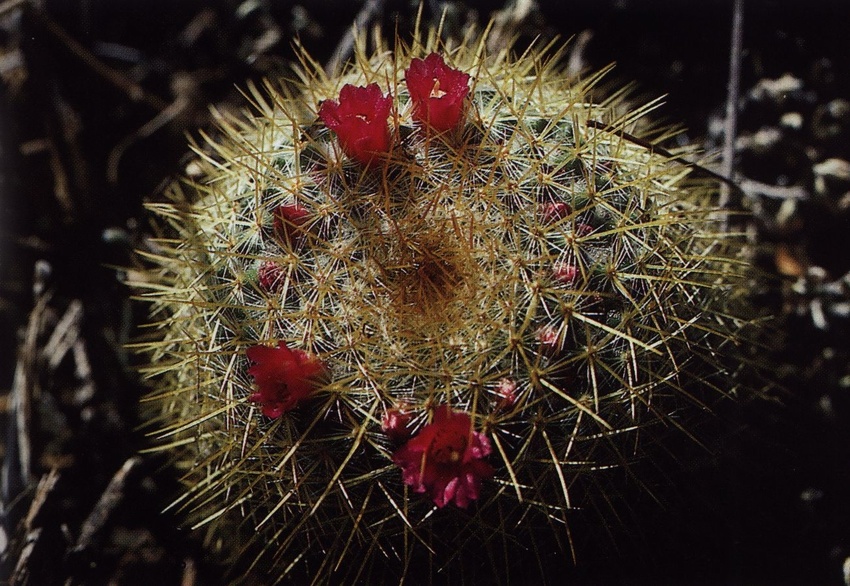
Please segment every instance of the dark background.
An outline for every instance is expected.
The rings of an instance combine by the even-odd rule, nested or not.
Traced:
[[[146,442],[138,430],[138,402],[145,390],[124,345],[137,334],[146,312],[122,283],[151,230],[142,203],[156,199],[191,159],[185,134],[212,127],[208,106],[235,111],[246,105],[239,91],[250,80],[288,75],[295,36],[320,63],[326,62],[364,4],[360,2],[97,0],[81,1],[0,2],[0,333],[0,418],[3,422],[1,578],[13,577],[21,584],[217,584],[218,570],[172,516],[161,512],[175,487],[172,473],[155,458],[131,459]],[[848,324],[850,310],[850,110],[850,6],[847,2],[746,0],[736,179],[751,182],[747,204],[753,209],[760,264],[770,277],[758,299],[779,316],[784,339],[775,370],[785,389],[781,402],[745,405],[727,412],[711,451],[679,464],[661,504],[637,495],[605,541],[590,546],[570,577],[573,584],[843,584],[842,567],[850,555],[850,382]],[[593,34],[578,57],[591,70],[616,62],[610,86],[635,81],[638,97],[667,96],[657,118],[687,127],[681,139],[714,151],[721,145],[729,65],[732,1],[543,0],[516,28],[519,47],[534,39]],[[483,25],[502,2],[433,2],[425,3],[424,19],[432,22],[442,7],[450,8],[449,33],[472,21]],[[404,34],[414,26],[416,2],[388,0],[370,22]],[[53,469],[59,474],[51,490],[35,487]],[[28,408],[13,400],[14,390],[28,398]],[[21,455],[21,443],[31,445],[31,459]]]

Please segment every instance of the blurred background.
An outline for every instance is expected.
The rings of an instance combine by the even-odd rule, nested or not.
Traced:
[[[0,9],[0,403],[2,470],[0,481],[0,579],[16,584],[217,584],[218,569],[165,509],[177,481],[159,459],[137,457],[146,440],[138,429],[138,404],[145,390],[126,347],[147,317],[123,282],[151,233],[143,202],[161,199],[164,186],[184,174],[191,159],[187,138],[212,127],[209,107],[238,112],[247,106],[240,91],[251,79],[291,77],[296,41],[328,69],[346,57],[346,36],[353,23],[404,37],[414,28],[419,2],[404,0],[79,0],[1,0]],[[850,3],[842,1],[744,0],[741,51],[732,47],[733,0],[561,0],[461,1],[429,0],[421,7],[424,24],[443,22],[448,37],[493,20],[503,39],[515,36],[518,49],[557,38],[570,42],[564,62],[573,72],[591,71],[617,62],[606,88],[634,82],[636,100],[665,96],[656,120],[685,127],[676,144],[695,144],[714,155],[724,144],[730,55],[740,62],[734,178],[746,195],[740,203],[753,211],[756,259],[767,277],[757,296],[780,320],[783,338],[775,369],[782,386],[781,401],[738,406],[726,413],[710,450],[680,463],[660,501],[635,495],[624,519],[600,520],[607,538],[591,545],[563,584],[850,584],[850,156]]]

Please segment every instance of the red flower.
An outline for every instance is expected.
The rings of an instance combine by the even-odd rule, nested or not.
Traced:
[[[403,481],[419,493],[428,493],[436,505],[441,508],[453,501],[459,508],[466,508],[471,501],[478,498],[482,479],[492,477],[494,470],[484,459],[491,453],[490,441],[483,433],[473,431],[470,414],[463,412],[453,413],[447,405],[437,407],[432,423],[423,427],[416,435],[394,453],[393,462],[401,468]]]
[[[310,213],[306,208],[297,204],[281,204],[273,211],[273,230],[276,238],[283,244],[287,244],[291,247],[297,246],[303,239],[306,233],[304,226],[309,219]]]
[[[301,401],[309,397],[315,389],[315,379],[324,372],[324,367],[318,358],[305,351],[298,349],[293,350],[288,348],[286,342],[280,341],[277,348],[260,345],[249,347],[246,352],[248,359],[256,364],[248,368],[248,374],[253,377],[259,390],[249,396],[249,400],[261,404],[263,414],[274,419],[292,409]]]
[[[465,99],[469,91],[469,75],[446,65],[441,55],[433,52],[424,59],[413,59],[405,74],[405,79],[413,105],[412,117],[415,121],[429,126],[440,133],[455,128],[461,124],[465,111]]]
[[[336,133],[343,151],[350,157],[365,165],[369,164],[375,155],[389,152],[391,138],[388,121],[392,105],[392,97],[383,95],[378,85],[374,83],[364,87],[347,84],[341,90],[339,100],[325,100],[319,108],[319,116],[326,125]]]

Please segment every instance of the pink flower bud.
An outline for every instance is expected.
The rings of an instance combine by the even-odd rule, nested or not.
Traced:
[[[540,327],[536,332],[535,336],[540,346],[541,351],[545,353],[551,353],[557,351],[559,348],[559,339],[558,330],[553,326],[548,325]]]
[[[391,408],[383,413],[381,423],[381,428],[390,440],[396,443],[401,443],[410,438],[411,431],[408,427],[412,418],[412,414],[400,408]]]
[[[570,286],[575,284],[578,273],[577,267],[573,264],[567,263],[555,263],[553,266],[552,275],[555,280],[565,285]]]
[[[273,215],[273,229],[275,236],[281,244],[294,248],[302,242],[306,234],[305,225],[309,221],[310,212],[305,208],[297,204],[282,204],[275,209]]]
[[[258,270],[258,282],[260,287],[264,292],[271,293],[279,293],[283,286],[285,277],[283,268],[279,263],[272,261],[264,261]]]
[[[557,222],[569,216],[572,212],[572,208],[567,203],[561,202],[550,202],[542,205],[540,209],[540,222],[546,225]]]
[[[589,235],[594,232],[594,228],[590,224],[584,223],[579,223],[575,225],[575,230],[574,232],[577,237],[583,237]]]
[[[518,399],[516,391],[517,390],[517,386],[516,382],[509,378],[504,378],[499,380],[494,390],[497,400],[497,408],[509,408],[515,405]]]

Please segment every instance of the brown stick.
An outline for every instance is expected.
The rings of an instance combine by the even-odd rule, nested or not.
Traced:
[[[28,583],[31,573],[29,567],[29,561],[38,545],[38,541],[42,533],[42,527],[36,527],[36,520],[49,495],[55,487],[59,478],[59,474],[55,469],[42,476],[38,484],[24,523],[25,535],[25,541],[9,581],[10,586],[15,586]]]
[[[37,374],[38,338],[42,331],[48,309],[50,294],[47,288],[47,283],[51,270],[49,264],[44,261],[37,261],[34,271],[33,284],[34,306],[30,313],[23,341],[17,355],[17,361],[11,390],[11,411],[10,424],[7,431],[8,435],[7,452],[3,462],[0,486],[0,496],[4,503],[10,503],[29,483],[32,470],[30,431],[32,397],[37,393],[38,378]]]
[[[353,24],[342,38],[336,48],[332,56],[325,67],[325,72],[332,77],[340,73],[343,64],[350,56],[353,50],[355,39],[355,35],[366,28],[371,21],[380,13],[384,6],[385,0],[367,0],[355,19]]]
[[[77,552],[87,549],[92,539],[105,525],[113,511],[123,498],[124,489],[128,475],[142,461],[137,457],[130,457],[115,474],[81,527],[80,534],[72,550]]]
[[[164,110],[168,104],[160,98],[145,91],[143,87],[139,85],[122,73],[108,66],[39,9],[33,8],[29,12],[42,26],[45,30],[56,38],[68,48],[71,53],[111,84],[125,93],[132,100],[136,102],[142,102],[157,110]]]
[[[738,103],[740,90],[741,64],[741,58],[743,39],[743,22],[744,0],[734,0],[730,49],[730,70],[727,90],[726,113],[724,124],[724,143],[721,170],[721,174],[731,180],[735,169],[735,145],[737,134]],[[730,191],[725,182],[721,187],[719,203],[720,207],[728,207],[730,198]]]
[[[744,193],[741,188],[733,181],[729,178],[708,169],[681,156],[673,154],[668,150],[647,140],[635,136],[629,133],[594,120],[587,120],[587,126],[593,128],[604,131],[614,133],[628,141],[647,149],[652,153],[657,153],[673,161],[691,169],[698,175],[716,180],[730,189],[740,194]]]

